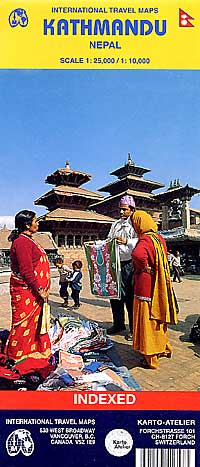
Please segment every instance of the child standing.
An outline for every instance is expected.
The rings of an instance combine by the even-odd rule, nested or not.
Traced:
[[[71,295],[74,301],[74,308],[77,309],[80,307],[80,301],[79,297],[80,295],[80,291],[82,288],[82,273],[81,271],[82,267],[82,262],[79,260],[77,260],[72,263],[73,271],[73,273],[70,279],[69,280],[72,291]]]
[[[60,287],[60,297],[63,298],[64,302],[63,306],[68,306],[68,300],[69,296],[68,291],[69,280],[71,277],[73,273],[73,272],[68,266],[64,265],[64,262],[62,258],[60,257],[59,257],[55,259],[54,264],[58,269],[58,270],[60,277],[59,281]]]

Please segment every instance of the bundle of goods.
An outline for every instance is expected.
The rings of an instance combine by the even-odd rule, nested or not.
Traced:
[[[83,391],[87,390],[98,391],[121,391],[140,390],[140,388],[130,374],[127,368],[122,366],[116,367],[109,358],[105,359],[103,355],[98,354],[88,357],[84,355],[84,359],[79,355],[72,355],[64,351],[59,351],[60,362],[56,370],[52,372],[44,382],[38,386],[38,390],[53,391],[51,390],[67,391],[76,390]]]
[[[78,390],[82,391],[87,390],[102,391],[121,391],[140,390],[139,386],[132,377],[126,367],[122,366],[120,360],[116,358],[115,352],[112,351],[113,343],[110,338],[106,335],[106,330],[101,328],[96,322],[82,320],[68,315],[61,315],[56,318],[54,323],[49,332],[53,352],[58,364],[56,370],[51,373],[42,384],[39,385],[38,390],[50,391],[55,390],[65,391]]]
[[[54,326],[52,326],[49,332],[53,352],[60,350],[64,350],[70,353],[77,353],[82,354],[89,351],[102,349],[106,350],[112,346],[113,344],[109,337],[106,334],[106,330],[99,327],[98,323],[91,321],[80,320],[80,319],[69,316],[61,316],[56,319]]]
[[[121,362],[117,354],[113,348],[113,343],[110,338],[106,335],[106,330],[102,328],[95,322],[82,320],[71,316],[62,315],[55,318],[49,333],[52,349],[52,354],[50,358],[40,358],[43,356],[38,352],[37,358],[29,357],[24,358],[17,362],[13,361],[7,359],[4,353],[0,353],[0,389],[23,390],[64,391],[77,390],[83,391],[87,390],[100,391],[121,391],[140,390],[140,388],[131,375],[126,367],[122,366]]]

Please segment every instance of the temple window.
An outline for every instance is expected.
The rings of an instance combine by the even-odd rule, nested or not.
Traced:
[[[60,234],[58,236],[58,247],[62,247],[65,246],[65,236],[66,235]]]
[[[67,246],[70,246],[68,247],[73,246],[73,235],[68,235],[67,238]]]
[[[76,235],[75,238],[75,244],[76,248],[77,246],[81,246],[81,236],[80,235]]]

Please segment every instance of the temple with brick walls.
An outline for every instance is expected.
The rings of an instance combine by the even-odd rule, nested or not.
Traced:
[[[102,195],[82,188],[83,184],[91,180],[91,176],[86,173],[71,169],[67,160],[65,167],[58,169],[53,173],[47,176],[45,182],[51,184],[55,185],[52,189],[34,201],[36,205],[43,205],[47,207],[48,212],[39,217],[39,231],[50,231],[59,248],[80,248],[85,241],[88,241],[106,238],[113,220],[111,216],[101,214],[94,211],[91,206],[94,202],[103,199]]]
[[[109,196],[87,190],[81,186],[91,180],[91,176],[84,172],[72,169],[67,161],[64,168],[60,168],[46,177],[45,182],[55,186],[36,200],[35,205],[46,206],[47,212],[39,217],[39,231],[51,233],[60,254],[66,255],[70,262],[76,259],[85,259],[84,252],[81,248],[85,241],[92,241],[106,238],[112,222],[119,217],[119,200],[126,194],[132,195],[136,203],[136,209],[141,209],[150,213],[157,223],[159,229],[166,240],[169,248],[178,249],[182,252],[189,252],[196,257],[200,257],[200,210],[190,207],[190,201],[193,196],[200,193],[199,189],[188,185],[182,186],[179,179],[172,181],[167,189],[159,191],[165,187],[162,183],[150,180],[144,177],[150,170],[135,163],[129,153],[128,158],[124,165],[110,173],[117,178],[99,189],[100,192],[108,192]],[[5,248],[0,246],[0,255],[9,257],[9,245]]]
[[[151,170],[135,164],[129,152],[127,162],[122,166],[110,173],[118,178],[99,189],[100,192],[109,192],[109,197],[85,189],[81,186],[92,179],[90,175],[80,171],[71,169],[67,161],[64,168],[58,169],[47,177],[45,182],[55,186],[35,201],[35,205],[45,205],[49,211],[39,218],[39,231],[50,231],[59,248],[79,248],[86,241],[106,238],[112,222],[119,217],[119,200],[126,194],[132,195],[136,203],[136,209],[141,209],[150,213],[157,223],[160,230],[167,232],[179,228],[186,229],[189,235],[192,228],[191,239],[199,239],[200,211],[190,207],[190,201],[192,197],[200,192],[200,190],[188,185],[182,186],[179,179],[170,182],[170,186],[164,191],[156,193],[165,187],[162,183],[143,178]]]

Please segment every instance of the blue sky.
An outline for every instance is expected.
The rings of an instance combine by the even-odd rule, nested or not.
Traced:
[[[83,186],[88,189],[96,191],[100,187],[115,179],[108,174],[125,163],[129,151],[135,163],[153,170],[144,177],[161,182],[168,187],[171,179],[180,178],[182,185],[188,183],[195,187],[200,187],[200,130],[200,71],[134,70],[11,70],[0,70],[0,125],[1,131],[0,216],[12,216],[21,209],[35,209],[39,215],[46,210],[41,207],[34,207],[33,201],[53,186],[44,183],[47,174],[65,165],[65,161],[69,160],[71,168],[85,171],[92,175],[92,181]],[[192,206],[200,209],[200,197],[196,196],[191,202]]]

